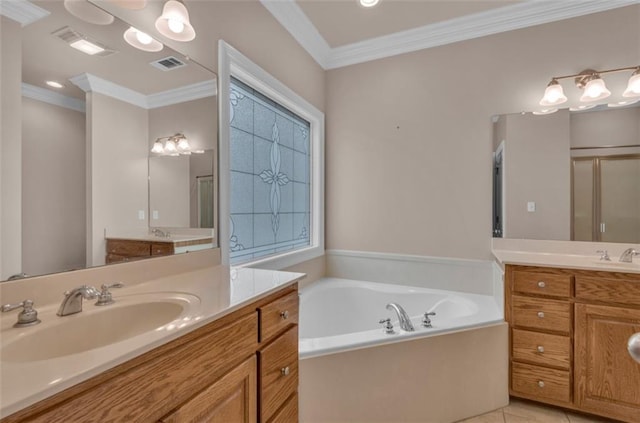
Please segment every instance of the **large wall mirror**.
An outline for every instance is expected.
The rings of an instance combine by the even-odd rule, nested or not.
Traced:
[[[628,106],[616,108],[601,105],[585,111],[561,110],[550,115],[516,114],[501,115],[494,118],[494,155],[493,178],[494,185],[493,222],[493,237],[631,243],[640,243],[640,102]]]
[[[2,142],[17,146],[14,158],[20,165],[18,171],[5,165],[10,158],[3,158],[2,175],[3,189],[8,180],[21,201],[8,204],[3,190],[2,248],[2,281],[21,274],[32,276],[215,247],[217,227],[217,81],[214,73],[167,46],[156,52],[143,51],[127,43],[123,35],[130,25],[85,1],[33,0],[28,2],[42,17],[22,26],[2,12],[2,37],[11,36],[12,44],[21,43],[21,48],[2,48],[3,97],[8,92],[7,81],[20,90],[21,103],[12,108],[2,107],[2,122],[21,121],[20,140],[3,135]],[[97,13],[84,15],[73,5],[89,7]],[[62,84],[57,88],[47,85],[47,80]],[[89,41],[88,50],[81,51],[83,41]],[[22,76],[13,80],[7,79],[13,74]],[[8,221],[6,216],[15,216],[15,221]]]

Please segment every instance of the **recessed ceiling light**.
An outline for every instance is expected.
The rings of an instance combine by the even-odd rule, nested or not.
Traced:
[[[100,46],[89,41],[84,39],[81,39],[76,41],[69,44],[72,47],[89,55],[94,55],[105,51],[105,49]]]
[[[544,109],[537,111],[531,112],[535,115],[544,115],[551,114],[557,112],[558,109],[556,108],[553,108],[549,109]]]
[[[46,84],[51,87],[56,88],[63,88],[64,86],[64,85],[56,81],[54,81],[48,80],[50,81],[46,81]]]
[[[361,6],[366,7],[372,7],[378,4],[379,2],[379,0],[359,0]]]

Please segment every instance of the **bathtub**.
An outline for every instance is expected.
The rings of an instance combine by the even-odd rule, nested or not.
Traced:
[[[350,280],[338,278],[326,278],[301,291],[300,300],[300,316],[299,349],[300,359],[403,341],[410,339],[426,337],[503,322],[503,316],[492,296],[456,292],[424,288]],[[386,305],[391,302],[395,302],[402,306],[411,318],[415,332],[405,332],[400,328],[396,314],[386,309]],[[394,328],[394,334],[385,334],[379,321],[390,317]],[[436,316],[431,316],[432,328],[423,327],[421,323],[424,312],[435,312]]]
[[[452,422],[495,409],[508,404],[508,334],[501,310],[493,295],[471,294],[419,287],[361,281],[330,277],[322,279],[301,290],[299,339],[300,369],[300,422],[305,423],[372,422]],[[396,302],[406,310],[415,328],[414,333],[401,330],[395,312],[385,309],[389,302]],[[393,334],[385,334],[379,321],[390,317],[395,330]],[[436,312],[431,318],[433,328],[424,328],[420,323],[424,312]]]

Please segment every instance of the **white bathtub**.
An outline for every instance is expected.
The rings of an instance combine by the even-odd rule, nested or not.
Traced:
[[[508,331],[501,310],[493,296],[326,277],[301,290],[299,339],[300,355],[299,372],[300,423],[408,422],[449,423],[500,408],[508,403]],[[406,332],[400,329],[396,313],[385,309],[389,302],[399,303],[411,318],[416,332]],[[391,335],[385,334],[379,321],[390,317],[396,333]],[[422,314],[435,311],[436,315],[431,317],[433,328],[424,328],[421,324]]]
[[[494,324],[503,321],[503,316],[492,296],[396,285],[351,280],[336,278],[325,278],[302,290],[300,297],[300,321],[299,344],[300,358],[306,358],[430,336]],[[386,309],[386,305],[391,302],[395,302],[402,306],[410,317],[414,327],[414,333],[401,330],[395,312]],[[395,331],[394,335],[385,333],[379,321],[390,317]],[[433,328],[424,328],[421,323],[424,312],[435,312],[436,316],[431,316]]]

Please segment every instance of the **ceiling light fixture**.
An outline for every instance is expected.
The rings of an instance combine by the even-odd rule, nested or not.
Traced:
[[[600,75],[611,73],[628,71],[632,70],[634,71],[628,82],[627,88],[622,95],[625,97],[636,97],[640,96],[640,66],[628,67],[599,71],[588,69],[576,74],[556,77],[552,77],[551,81],[546,88],[545,93],[539,104],[543,106],[556,106],[568,101],[558,80],[573,78],[577,87],[584,90],[584,91],[579,101],[586,102],[594,102],[608,97],[612,94],[607,88],[605,82]]]
[[[133,27],[131,27],[125,31],[123,36],[126,42],[130,45],[134,47],[143,51],[152,52],[157,52],[163,50],[163,44],[153,38],[149,35]]]
[[[367,8],[372,7],[378,4],[379,2],[379,0],[359,0],[360,5]]]
[[[101,25],[108,25],[114,22],[114,17],[110,14],[85,0],[64,0],[64,6],[67,11],[75,17],[92,24]]]
[[[104,48],[88,40],[84,39],[80,39],[69,44],[73,48],[74,48],[86,54],[91,55],[95,55],[104,52],[105,50]]]
[[[64,87],[64,85],[56,81],[49,80],[44,82],[51,87],[59,89]]]
[[[558,109],[556,108],[552,108],[548,109],[544,109],[537,111],[531,112],[535,115],[546,115],[554,113],[558,111]]]
[[[180,133],[170,136],[157,138],[153,145],[151,152],[158,154],[165,154],[173,156],[182,155],[199,154],[205,152],[202,150],[192,150],[190,145],[185,135]],[[163,140],[166,140],[163,145]]]
[[[162,15],[156,20],[155,25],[156,29],[163,35],[173,40],[185,42],[193,40],[196,36],[195,31],[190,22],[188,12],[184,4],[176,0],[168,0],[164,5]]]
[[[144,8],[147,4],[147,0],[108,0],[109,2],[114,4],[122,8],[133,10],[139,10]]]

